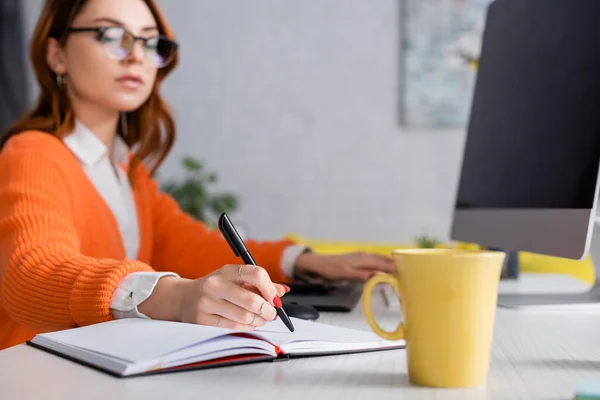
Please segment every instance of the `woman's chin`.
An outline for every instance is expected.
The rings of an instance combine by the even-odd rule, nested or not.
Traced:
[[[123,107],[119,108],[119,110],[120,112],[129,113],[133,112],[137,110],[141,107],[141,104],[139,104],[139,105],[127,107]]]
[[[111,108],[119,111],[120,112],[131,112],[135,111],[140,108],[143,104],[145,102],[141,102],[137,101],[139,102],[116,102],[112,104],[111,103]]]
[[[121,96],[117,99],[113,99],[109,102],[112,109],[118,110],[122,112],[131,112],[136,110],[140,108],[146,101],[147,97],[142,98],[139,96]]]

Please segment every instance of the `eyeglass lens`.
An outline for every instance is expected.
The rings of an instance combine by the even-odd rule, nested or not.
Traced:
[[[132,34],[120,27],[112,27],[104,30],[101,39],[109,56],[114,59],[121,60],[127,57],[131,52],[135,43],[135,39]],[[175,52],[175,48],[172,42],[160,36],[156,36],[149,39],[144,42],[144,48],[146,55],[153,63],[159,67],[167,65],[173,57]]]

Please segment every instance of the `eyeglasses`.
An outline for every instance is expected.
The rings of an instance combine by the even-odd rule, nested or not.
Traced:
[[[76,27],[68,29],[68,33],[87,32],[95,32],[97,40],[102,43],[107,54],[111,58],[117,60],[123,60],[131,54],[134,45],[136,41],[142,41],[146,56],[159,68],[165,67],[172,61],[178,48],[178,44],[161,35],[149,37],[137,37],[122,27],[115,26],[113,27]]]

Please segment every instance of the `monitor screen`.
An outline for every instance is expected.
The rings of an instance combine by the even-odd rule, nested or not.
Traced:
[[[465,147],[456,203],[456,209],[590,209],[593,205],[600,158],[600,15],[600,1],[593,0],[579,1],[557,0],[532,1],[514,0],[497,0],[490,6],[484,35],[483,46]]]

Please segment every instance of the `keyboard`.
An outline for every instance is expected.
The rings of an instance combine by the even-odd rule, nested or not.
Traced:
[[[333,283],[318,283],[294,282],[286,284],[292,289],[282,298],[285,307],[285,302],[298,302],[296,303],[311,305],[319,311],[348,312],[352,311],[360,300],[362,293],[362,283],[341,282]]]
[[[287,286],[290,287],[292,293],[296,295],[326,295],[330,293],[336,289],[336,285],[329,283],[317,283],[295,282],[287,283]]]

